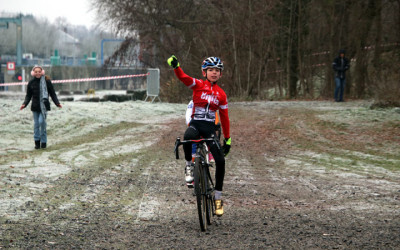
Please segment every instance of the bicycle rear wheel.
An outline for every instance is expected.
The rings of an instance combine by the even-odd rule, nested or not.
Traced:
[[[196,192],[197,208],[199,217],[200,227],[202,231],[206,231],[207,225],[207,202],[205,186],[204,172],[202,168],[201,161],[200,157],[195,158],[194,178],[195,194]]]

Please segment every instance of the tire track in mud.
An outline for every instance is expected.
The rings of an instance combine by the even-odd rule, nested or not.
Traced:
[[[107,135],[102,133],[99,137],[92,133],[88,136],[92,142],[84,143],[64,142],[62,146],[56,145],[42,151],[34,152],[36,156],[31,159],[25,159],[21,162],[13,161],[13,167],[4,171],[9,173],[6,181],[10,187],[19,187],[7,190],[9,197],[3,197],[1,204],[2,214],[5,218],[18,220],[20,216],[26,217],[33,213],[40,206],[48,212],[50,205],[52,208],[59,207],[65,211],[77,204],[85,202],[92,202],[122,174],[129,172],[136,173],[136,165],[131,163],[128,167],[122,164],[115,166],[119,161],[125,161],[129,158],[135,158],[138,152],[151,145],[155,141],[143,139],[149,135],[144,132],[146,125],[139,126],[138,129],[131,129],[132,124],[126,124],[122,128]],[[51,199],[45,198],[45,196],[56,197]],[[121,136],[117,136],[119,131],[123,132]],[[28,203],[30,208],[25,208]],[[125,127],[129,127],[128,133]]]
[[[146,158],[142,160],[141,152],[156,142],[157,138],[150,137],[161,127],[153,124],[151,128],[141,129],[128,135],[124,132],[119,141],[113,135],[103,136],[100,140],[69,147],[69,151],[58,150],[54,147],[42,152],[41,157],[52,159],[57,162],[61,162],[69,165],[69,171],[65,173],[54,174],[53,179],[50,183],[46,176],[40,175],[39,180],[45,183],[28,202],[22,200],[20,204],[11,204],[16,216],[8,214],[2,214],[15,233],[21,224],[30,220],[32,227],[24,226],[20,232],[27,231],[36,238],[53,226],[61,233],[53,237],[77,233],[84,228],[89,231],[93,230],[92,226],[107,221],[114,225],[115,221],[109,220],[110,216],[122,221],[138,219],[143,220],[156,219],[154,211],[144,211],[149,208],[149,204],[153,204],[155,211],[159,206],[155,201],[155,196],[146,196],[153,191],[147,185],[152,173]],[[5,228],[3,237],[18,240],[18,235],[7,234],[10,229]],[[95,146],[102,145],[104,141],[113,141],[100,150]],[[49,240],[55,246],[60,243],[60,239]],[[19,168],[19,163],[15,161],[15,167]]]
[[[152,177],[152,168],[154,167],[154,163],[150,163],[146,170],[142,173],[142,178],[146,178],[145,184],[141,198],[139,198],[140,201],[138,210],[137,211],[137,216],[135,220],[137,222],[144,220],[144,221],[154,219],[156,216],[156,211],[160,205],[161,204],[157,201],[157,197],[151,193],[152,191],[149,185],[150,181]]]

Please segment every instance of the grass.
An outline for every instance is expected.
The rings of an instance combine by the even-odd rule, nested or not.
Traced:
[[[143,125],[136,123],[121,122],[113,125],[102,127],[89,133],[84,136],[76,137],[51,146],[45,150],[34,150],[27,152],[11,153],[1,158],[1,162],[4,166],[9,162],[17,161],[22,157],[25,159],[31,159],[31,164],[27,169],[35,167],[36,163],[35,159],[43,154],[47,154],[48,158],[55,167],[59,164],[68,166],[72,169],[67,173],[57,178],[56,183],[47,179],[43,192],[45,195],[31,191],[29,186],[24,185],[25,181],[36,182],[34,176],[28,175],[21,180],[21,186],[14,186],[14,180],[19,180],[20,177],[16,177],[7,185],[15,187],[7,190],[7,195],[19,197],[23,194],[27,194],[34,199],[35,203],[25,210],[27,214],[40,210],[49,209],[47,215],[51,214],[53,210],[67,203],[71,203],[71,197],[76,197],[73,201],[73,206],[84,207],[87,209],[95,205],[84,201],[79,200],[85,193],[96,178],[101,178],[104,174],[105,186],[93,183],[96,188],[94,193],[88,195],[102,196],[101,195],[109,196],[109,194],[103,194],[102,192],[120,194],[120,187],[113,185],[114,178],[120,178],[129,182],[129,179],[137,179],[136,177],[141,174],[140,168],[130,165],[133,159],[139,158],[142,150],[137,152],[119,153],[114,153],[110,155],[99,154],[97,158],[90,157],[90,153],[94,148],[90,145],[79,152],[79,156],[85,156],[90,160],[85,163],[83,168],[75,165],[73,159],[66,161],[60,158],[61,153],[72,151],[74,147],[94,143],[95,147],[101,147],[101,144],[96,146],[96,142],[101,142],[105,138],[114,136],[117,134],[122,134],[126,131]],[[123,194],[117,199],[124,200],[132,200],[136,196],[142,194],[141,190],[131,189],[128,194]],[[14,173],[18,175],[23,174],[24,169],[20,168],[17,172],[12,168],[3,170],[4,174],[9,175]],[[128,170],[124,172],[118,171],[114,171],[115,166],[127,165]],[[144,135],[140,134],[133,139],[140,141],[145,141]],[[122,144],[128,143],[133,140],[131,135],[130,137],[122,139]],[[106,145],[103,150],[106,151],[112,151],[112,145]],[[103,206],[107,206],[107,203],[96,205]],[[40,185],[44,180],[38,179]],[[42,220],[47,221],[47,217]],[[129,201],[125,201],[121,203],[126,203]]]
[[[340,169],[368,174],[380,174],[381,168],[391,171],[400,171],[400,152],[398,146],[400,142],[399,133],[400,120],[390,110],[378,111],[360,107],[325,110],[321,111],[312,107],[307,107],[303,109],[287,107],[286,108],[258,110],[251,114],[245,110],[235,110],[235,116],[240,117],[244,120],[234,121],[234,125],[250,128],[251,133],[247,133],[249,129],[242,129],[239,134],[232,138],[243,137],[264,137],[257,145],[240,141],[246,149],[246,153],[259,157],[267,151],[280,152],[285,156],[286,152],[293,152],[293,147],[297,159],[305,163],[321,165],[328,170]],[[318,158],[303,153],[312,151]],[[291,153],[288,157],[294,156]]]
[[[53,152],[58,151],[62,152],[64,148],[71,148],[83,144],[87,144],[102,140],[104,138],[113,136],[113,135],[122,131],[141,126],[143,126],[143,124],[131,122],[122,122],[110,125],[99,128],[84,135],[80,136],[71,137],[71,139],[66,140],[62,140],[58,143],[51,146],[44,150],[20,151],[14,152],[10,152],[6,155],[0,155],[0,164],[3,165],[7,164],[7,162],[12,162],[18,159],[24,158],[25,159],[30,158],[34,158],[46,152]],[[57,153],[50,157],[57,157]]]
[[[289,138],[295,142],[297,148],[314,152],[319,155],[326,155],[325,159],[318,159],[318,164],[331,168],[341,168],[362,173],[368,167],[368,173],[374,172],[371,167],[383,168],[390,171],[400,171],[400,156],[397,151],[392,152],[390,149],[396,145],[396,136],[392,136],[393,141],[388,140],[391,135],[395,135],[398,129],[400,122],[393,120],[387,121],[390,114],[379,114],[381,119],[372,118],[366,119],[368,113],[351,112],[353,116],[351,121],[332,120],[320,119],[322,113],[308,110],[301,114],[302,120],[305,124],[305,128],[298,128]],[[303,160],[311,163],[309,157],[305,156]],[[325,118],[330,115],[326,110],[323,114]],[[338,111],[334,111],[334,116],[338,116]],[[349,113],[346,109],[343,113]],[[342,161],[337,159],[344,159]]]

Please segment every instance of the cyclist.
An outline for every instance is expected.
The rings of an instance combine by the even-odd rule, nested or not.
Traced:
[[[217,85],[217,81],[221,78],[224,66],[221,60],[217,57],[209,57],[204,60],[201,67],[205,80],[196,79],[189,76],[183,72],[177,59],[175,56],[171,56],[167,61],[170,66],[173,67],[176,75],[186,86],[193,90],[193,108],[192,119],[189,126],[185,132],[184,136],[184,140],[198,139],[202,136],[206,139],[213,134],[215,135],[215,123],[216,112],[219,111],[220,118],[224,137],[223,153],[215,143],[210,143],[208,146],[214,157],[216,165],[216,170],[215,177],[216,181],[214,199],[215,199],[216,215],[220,216],[223,215],[223,208],[222,195],[223,183],[225,172],[225,156],[229,153],[231,144],[227,97],[224,91]],[[193,181],[192,146],[185,143],[184,148],[186,164],[185,173],[185,179],[188,183]]]

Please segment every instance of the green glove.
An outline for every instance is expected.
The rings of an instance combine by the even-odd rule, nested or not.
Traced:
[[[169,65],[175,69],[180,66],[180,65],[177,59],[173,54],[167,61]]]
[[[224,139],[223,152],[226,157],[229,153],[231,146],[231,138],[227,138],[229,139]]]

